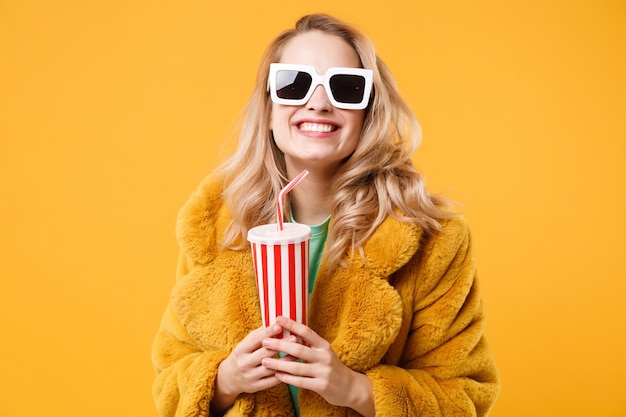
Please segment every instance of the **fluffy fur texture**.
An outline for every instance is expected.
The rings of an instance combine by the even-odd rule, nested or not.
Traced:
[[[345,365],[368,376],[373,384],[377,416],[478,416],[487,414],[499,391],[499,380],[495,364],[484,338],[485,315],[479,293],[469,231],[461,217],[443,221],[442,230],[431,236],[424,234],[417,226],[388,218],[364,245],[365,262],[358,255],[348,260],[348,267],[329,272],[324,265],[320,267],[310,305],[309,326],[327,340]],[[203,182],[180,212],[177,233],[181,252],[176,284],[153,345],[153,362],[158,373],[153,389],[156,405],[163,416],[209,416],[217,368],[238,342],[261,323],[250,251],[222,250],[218,243],[231,217],[221,201],[221,182],[210,176]],[[287,387],[282,384],[266,391],[240,395],[228,416],[293,416],[294,412]],[[301,390],[299,400],[302,416],[357,416],[353,410],[331,406],[314,392]]]

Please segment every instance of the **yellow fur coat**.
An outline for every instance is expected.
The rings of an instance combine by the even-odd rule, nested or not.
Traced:
[[[377,416],[470,416],[487,414],[499,391],[497,370],[483,335],[485,316],[475,275],[475,267],[468,227],[460,217],[443,222],[443,230],[433,236],[424,235],[418,227],[388,218],[364,246],[366,263],[358,255],[349,261],[349,266],[330,273],[321,265],[310,304],[309,326],[327,340],[343,363],[352,369],[367,374],[373,386]],[[177,236],[181,250],[176,283],[153,345],[153,362],[158,374],[153,389],[156,405],[163,416],[209,416],[218,365],[249,332],[261,325],[250,251],[221,250],[218,242],[231,216],[221,201],[220,182],[209,176],[194,193],[179,214]],[[293,416],[294,412],[287,386],[282,384],[268,390],[239,396],[227,416]],[[329,405],[315,392],[300,390],[299,402],[302,416],[357,416],[353,410]]]

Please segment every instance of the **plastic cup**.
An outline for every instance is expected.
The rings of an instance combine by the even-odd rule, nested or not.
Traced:
[[[278,224],[268,224],[255,227],[249,230],[247,238],[251,245],[257,287],[259,298],[263,326],[267,327],[275,323],[277,315],[288,317],[299,323],[307,325],[308,305],[309,265],[309,253],[311,230],[308,226],[297,223],[283,223],[283,230],[279,230]],[[287,337],[290,333],[284,329],[282,337]]]

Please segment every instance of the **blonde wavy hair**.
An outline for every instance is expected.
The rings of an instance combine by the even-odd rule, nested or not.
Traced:
[[[362,66],[373,70],[373,95],[366,113],[361,138],[354,152],[341,166],[332,184],[333,199],[331,211],[332,220],[328,235],[325,257],[331,269],[342,265],[344,256],[353,255],[355,250],[362,252],[362,246],[384,219],[390,216],[402,221],[420,224],[428,233],[440,229],[439,220],[453,216],[447,209],[447,200],[427,192],[422,176],[416,172],[411,156],[421,142],[421,129],[412,111],[401,97],[389,69],[377,55],[369,38],[344,22],[324,14],[303,16],[292,29],[283,32],[269,45],[260,63],[255,89],[244,111],[239,127],[239,144],[237,150],[220,168],[224,181],[223,198],[233,217],[225,233],[222,244],[226,247],[239,250],[247,246],[246,235],[248,230],[257,225],[276,221],[275,197],[288,181],[284,156],[274,142],[270,129],[271,100],[267,91],[269,63],[279,62],[284,46],[292,39],[302,33],[315,30],[340,37],[353,47],[360,58]]]

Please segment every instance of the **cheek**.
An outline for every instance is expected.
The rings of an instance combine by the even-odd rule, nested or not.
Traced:
[[[272,138],[275,145],[283,152],[285,151],[285,145],[287,142],[289,136],[288,127],[288,117],[285,113],[284,109],[280,109],[272,108],[269,120],[269,126],[272,134]]]
[[[270,130],[273,130],[274,128],[274,116],[275,112],[274,108],[274,104],[273,102],[271,108],[270,106],[269,119],[269,124]]]
[[[284,108],[277,108],[277,104],[274,104],[271,109],[269,121],[271,130],[275,131],[283,129],[288,125],[287,120],[288,122],[288,115]]]
[[[351,113],[346,115],[346,119],[351,127],[352,134],[360,137],[364,126],[364,115],[365,117],[364,111],[360,111],[357,113]]]

